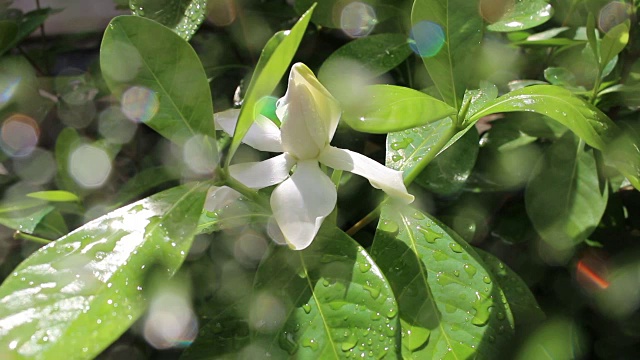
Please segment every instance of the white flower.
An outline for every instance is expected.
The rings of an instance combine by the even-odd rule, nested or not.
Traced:
[[[335,186],[330,179],[319,167],[319,163],[335,169],[348,171],[367,178],[372,186],[409,203],[413,201],[413,196],[408,194],[400,171],[393,170],[359,153],[334,147],[329,144],[336,130],[341,113],[339,103],[316,78],[310,69],[301,62],[293,65],[289,78],[287,93],[277,102],[276,113],[282,124],[280,129],[266,117],[259,115],[242,141],[261,151],[278,152],[282,154],[261,162],[242,163],[230,166],[230,175],[250,188],[259,189],[278,184],[271,196],[270,202],[276,222],[289,246],[298,251],[308,247],[317,233],[323,221],[335,207],[337,194]],[[216,125],[232,136],[240,110],[228,110],[215,115]]]

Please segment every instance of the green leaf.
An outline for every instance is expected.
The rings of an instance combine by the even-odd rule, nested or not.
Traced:
[[[455,114],[457,110],[443,102],[419,91],[404,87],[389,85],[373,85],[362,89],[365,101],[358,104],[353,104],[344,110],[342,118],[349,126],[358,131],[370,133],[386,133],[408,129],[434,122]]]
[[[568,133],[546,150],[544,155],[536,166],[535,173],[528,183],[525,194],[525,202],[528,214],[536,230],[544,240],[559,249],[565,249],[582,241],[588,237],[598,225],[606,207],[609,192],[601,186],[594,156],[592,149],[585,151],[577,138],[572,133]]]
[[[428,215],[406,206],[400,208],[387,205],[383,207],[371,252],[376,262],[389,280],[398,300],[403,328],[403,357],[419,359],[443,359],[491,358],[510,341],[513,333],[513,319],[504,295],[495,277],[485,269],[485,265],[475,251],[455,233]]]
[[[48,239],[56,239],[63,236],[69,232],[66,222],[61,214],[59,210],[54,210],[45,216],[38,224],[33,233],[34,234],[42,237]]]
[[[298,48],[314,10],[315,4],[303,14],[291,30],[278,32],[271,37],[263,49],[245,96],[234,134],[227,157],[228,161],[232,158],[255,118],[259,109],[256,109],[257,102],[264,96],[269,96],[275,88],[286,71]]]
[[[135,120],[144,122],[163,136],[179,145],[196,135],[205,135],[215,139],[215,130],[211,95],[208,82],[201,64],[195,52],[187,42],[165,27],[154,21],[135,16],[118,16],[111,21],[105,32],[100,51],[100,64],[105,81],[113,93],[122,97],[124,113]]]
[[[488,252],[479,249],[475,249],[487,266],[487,268],[494,276],[504,293],[508,302],[513,315],[516,329],[523,329],[527,326],[541,321],[545,319],[545,315],[525,282],[511,269],[499,259]]]
[[[466,90],[464,95],[463,102],[463,110],[466,104],[468,107],[465,119],[470,117],[477,112],[483,108],[484,108],[487,103],[495,99],[498,95],[498,88],[493,84],[489,82],[485,81],[480,81],[480,89],[470,90]]]
[[[386,154],[385,165],[390,168],[404,172],[405,182],[411,182],[436,156],[440,150],[451,138],[456,133],[456,129],[451,118],[446,118],[420,127],[388,134],[386,144]]]
[[[431,191],[441,195],[451,195],[461,190],[470,174],[475,164],[479,148],[479,142],[478,131],[467,131],[467,133],[436,157],[420,174],[416,179],[416,183]]]
[[[26,195],[29,197],[39,199],[52,202],[72,202],[80,200],[77,195],[67,191],[59,190],[53,190],[49,191],[43,191],[33,192]]]
[[[154,20],[170,28],[187,41],[192,37],[205,19],[207,0],[130,0],[130,7],[134,15],[140,16]]]
[[[353,14],[349,14],[348,7],[345,13],[345,9],[351,2],[340,0],[296,0],[293,4],[296,10],[300,15],[315,3],[317,6],[312,18],[312,22],[318,25],[330,28],[341,29],[344,25],[359,26],[366,29],[373,29],[375,25],[389,18],[398,17],[401,15],[401,0],[361,0],[354,8]]]
[[[376,264],[366,252],[350,237],[335,227],[323,226],[311,246],[301,251],[294,251],[284,247],[275,247],[271,253],[261,264],[256,275],[252,313],[252,321],[258,325],[252,331],[253,342],[264,338],[262,351],[275,358],[287,358],[295,354],[296,358],[307,359],[344,358],[348,356],[357,358],[371,354],[376,358],[395,358],[399,347],[399,334],[400,326],[396,301],[389,285]]]
[[[629,40],[629,28],[630,26],[628,21],[627,21],[612,28],[605,34],[600,43],[600,54],[599,63],[602,70],[615,56],[616,56],[625,48]]]
[[[9,49],[15,38],[17,34],[18,30],[18,25],[15,21],[7,20],[0,20],[0,55]]]
[[[553,85],[564,86],[562,87],[572,86],[576,86],[576,79],[574,74],[569,70],[565,68],[561,67],[550,67],[544,70],[544,76],[547,81]]]
[[[553,10],[550,4],[543,0],[516,0],[512,8],[508,9],[500,19],[487,26],[487,30],[499,32],[507,32],[523,30],[532,28],[542,24],[549,20],[553,14]],[[485,3],[492,4],[492,0],[481,0],[481,4]]]
[[[1,55],[13,48],[45,22],[48,17],[59,11],[48,8],[43,8],[26,13],[22,18],[14,35],[11,41],[2,41],[0,48],[0,55]],[[6,30],[12,34],[11,25],[6,25],[0,31],[4,32]],[[4,35],[4,40],[8,40],[8,36]]]
[[[237,312],[233,307],[219,313],[200,328],[198,332],[198,336],[192,344],[181,355],[180,360],[208,360],[214,358],[224,358],[225,355],[235,358],[242,349],[251,343],[249,335],[250,324],[247,320],[237,315]]]
[[[444,101],[453,107],[458,109],[465,90],[473,83],[474,65],[477,59],[474,55],[482,40],[482,20],[478,13],[478,0],[416,0],[413,5],[411,18],[412,26],[412,47],[422,58],[429,74]]]
[[[611,143],[607,144],[607,147],[603,153],[607,162],[611,163],[616,169],[625,176],[636,189],[640,190],[640,126],[629,122],[619,122],[617,123],[622,130],[618,135]]]
[[[602,149],[616,129],[615,124],[600,110],[573,94],[568,90],[557,86],[549,85],[534,85],[510,92],[487,104],[483,109],[472,116],[468,121],[471,124],[484,116],[495,113],[505,112],[529,111],[545,115],[565,125],[588,144],[596,149]]]
[[[3,210],[0,214],[0,224],[12,229],[31,234],[42,220],[46,216],[54,210],[54,206],[35,206],[20,210],[16,209],[22,206],[20,203],[15,206],[8,206],[17,210],[9,211],[5,211],[7,209],[7,205],[3,204]]]
[[[374,77],[381,75],[393,69],[403,62],[412,52],[407,43],[406,35],[401,34],[388,33],[384,34],[378,34],[356,39],[344,45],[330,55],[323,63],[318,73],[318,77],[322,83],[327,83],[329,77],[339,77],[345,62],[350,61],[355,62],[362,66],[366,69],[365,74]]]
[[[174,180],[178,179],[180,175],[171,172],[166,168],[162,166],[158,166],[145,169],[136,173],[132,178],[123,185],[118,193],[115,203],[121,205],[145,193],[158,186]]]
[[[154,268],[164,275],[172,275],[180,266],[191,244],[206,192],[206,186],[197,185],[174,188],[115,211],[86,224],[68,235],[40,249],[19,265],[0,287],[0,323],[4,324],[0,344],[6,356],[37,359],[93,358],[121,335],[143,313],[145,306],[145,279]]]

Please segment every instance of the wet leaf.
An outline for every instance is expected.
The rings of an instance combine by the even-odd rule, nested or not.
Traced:
[[[455,114],[456,110],[445,103],[419,91],[404,87],[389,85],[373,85],[362,89],[364,100],[358,104],[354,104],[346,109],[341,119],[345,121],[349,126],[358,131],[372,133],[388,133],[412,128],[434,122]]]
[[[585,150],[573,133],[568,133],[546,150],[543,157],[536,166],[534,173],[527,186],[525,194],[525,202],[528,214],[536,230],[545,241],[559,249],[565,249],[586,239],[597,227],[606,207],[609,192],[601,185],[598,175],[593,150]]]
[[[129,5],[134,15],[140,16],[154,20],[170,28],[187,41],[192,37],[205,19],[207,0],[130,0]]]
[[[112,212],[85,225],[62,238],[38,250],[17,267],[0,288],[0,327],[2,331],[0,346],[5,356],[38,359],[65,359],[77,357],[93,358],[124,332],[143,313],[145,306],[144,288],[146,277],[154,268],[164,275],[171,275],[179,268],[189,249],[204,200],[207,186],[195,185],[171,189]]]
[[[550,4],[543,0],[515,0],[513,7],[506,10],[503,16],[498,20],[487,26],[487,30],[499,32],[508,32],[529,29],[537,26],[543,24],[551,18],[553,14],[553,10]],[[481,2],[491,3],[491,0],[481,0]]]
[[[428,215],[407,206],[395,207],[387,205],[383,208],[371,252],[376,262],[389,280],[398,300],[403,327],[403,357],[420,359],[451,358],[463,359],[477,357],[490,358],[508,344],[513,334],[513,319],[505,297],[496,279],[473,249],[455,233]]]
[[[534,112],[545,115],[565,125],[588,144],[596,149],[602,149],[616,130],[615,124],[600,110],[573,94],[568,90],[554,85],[534,85],[510,92],[485,105],[484,108],[469,118],[468,123],[473,123],[482,117],[493,113],[527,111]]]
[[[400,325],[397,314],[398,310],[391,288],[377,266],[363,248],[339,229],[325,225],[309,248],[301,251],[294,251],[282,246],[274,248],[271,254],[260,265],[255,280],[253,306],[251,312],[253,341],[264,344],[263,351],[276,358],[288,357],[321,359],[369,356],[395,358],[398,347]]]
[[[105,32],[100,51],[100,65],[104,79],[112,92],[121,98],[123,105],[123,111],[131,120],[143,122],[168,139],[178,144],[182,144],[195,135],[204,135],[215,139],[215,131],[211,95],[207,79],[197,55],[188,43],[173,32],[156,22],[145,18],[134,16],[118,16],[111,21]]]
[[[315,4],[308,11],[303,14],[295,25],[290,30],[278,32],[271,37],[263,49],[245,96],[228,154],[226,158],[231,159],[254,120],[257,112],[256,106],[258,101],[265,96],[269,96],[278,84],[288,68],[298,48],[314,10]]]
[[[482,19],[478,13],[478,2],[466,0],[416,0],[413,5],[411,19],[413,48],[423,60],[428,72],[443,100],[454,108],[459,109],[464,92],[473,81],[475,59],[474,52],[479,48],[482,38]]]

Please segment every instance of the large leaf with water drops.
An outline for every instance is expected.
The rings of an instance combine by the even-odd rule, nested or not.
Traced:
[[[481,0],[481,5],[480,10],[487,21],[492,23],[486,27],[491,31],[502,32],[507,32],[523,30],[532,28],[542,24],[549,20],[553,14],[552,6],[544,0],[515,0],[515,2],[503,1]],[[498,14],[503,14],[495,19],[491,17]],[[502,7],[497,10],[496,7]]]
[[[329,225],[324,225],[311,246],[301,251],[294,251],[284,247],[276,247],[261,264],[256,275],[251,319],[253,341],[263,347],[263,354],[269,353],[273,358],[285,358],[291,356],[303,359],[315,359],[358,358],[371,355],[375,358],[396,358],[399,345],[399,324],[397,304],[389,285],[378,267],[364,249],[342,231]]]
[[[90,222],[71,233],[37,251],[16,268],[0,287],[0,348],[3,354],[12,358],[52,359],[93,358],[117,338],[141,315],[145,307],[145,280],[153,269],[165,275],[172,275],[181,265],[190,247],[206,194],[206,186],[195,184],[171,189],[117,210]]]
[[[484,116],[494,113],[528,111],[545,115],[565,125],[588,144],[596,149],[603,149],[607,141],[609,141],[616,129],[615,124],[601,111],[581,98],[573,94],[568,90],[561,87],[550,85],[534,85],[510,92],[485,105],[482,109],[469,118],[468,123],[472,124]]]
[[[480,249],[475,249],[487,266],[487,268],[494,276],[504,293],[512,312],[515,324],[517,330],[523,329],[523,327],[543,320],[545,315],[525,282],[510,268],[499,259],[493,255]]]
[[[559,140],[546,150],[544,155],[536,166],[535,173],[528,183],[525,194],[525,201],[527,212],[536,230],[544,240],[559,249],[566,249],[586,239],[595,229],[598,225],[606,207],[608,196],[607,187],[600,182],[597,165],[593,149],[585,150],[583,145],[573,134],[568,132]]]
[[[391,133],[388,134],[386,144],[386,156],[385,165],[396,170],[400,170],[404,172],[405,183],[410,183],[435,157],[456,132],[456,129],[451,118],[447,118],[419,127]]]
[[[413,49],[423,60],[430,76],[443,100],[456,109],[460,108],[462,98],[465,90],[473,83],[474,65],[477,60],[473,53],[479,48],[482,38],[483,21],[478,12],[478,0],[416,0],[413,5],[411,17],[412,26],[411,35],[411,45]]]
[[[357,104],[353,104],[344,111],[342,118],[349,126],[358,131],[372,133],[386,133],[413,128],[454,115],[457,111],[446,103],[419,91],[404,87],[389,85],[373,85],[362,89],[363,100]]]
[[[196,53],[186,41],[167,28],[152,20],[135,16],[118,16],[111,21],[104,35],[100,52],[100,64],[103,76],[110,89],[121,99],[123,112],[132,120],[145,123],[166,138],[178,144],[182,144],[196,135],[204,135],[215,138],[215,131],[211,95],[208,82],[202,66]]]
[[[391,284],[398,302],[402,324],[402,349],[404,358],[427,359],[443,359],[491,358],[501,351],[513,335],[513,319],[506,298],[495,277],[486,267],[479,255],[454,232],[431,217],[408,206],[398,207],[387,205],[383,208],[372,247],[371,254]]]
[[[269,96],[276,87],[285,73],[297,50],[308,25],[315,6],[315,4],[303,14],[295,25],[290,30],[278,32],[271,37],[263,49],[245,96],[227,158],[230,161],[254,120],[259,111],[257,107],[258,101],[264,97]]]
[[[148,18],[156,21],[170,28],[185,40],[189,40],[195,33],[205,19],[207,0],[130,0],[129,4],[133,14],[139,16]]]

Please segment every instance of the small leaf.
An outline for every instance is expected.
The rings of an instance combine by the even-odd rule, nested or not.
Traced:
[[[616,169],[625,176],[636,189],[640,190],[640,125],[622,121],[617,123],[622,130],[618,135],[611,143],[607,144],[607,147],[603,153],[607,162],[611,163]]]
[[[123,102],[123,112],[132,120],[144,122],[164,137],[178,144],[182,144],[195,135],[204,135],[215,139],[215,130],[210,89],[206,76],[196,53],[187,42],[167,28],[154,21],[136,16],[118,16],[111,21],[104,35],[100,52],[100,64],[103,76],[108,86]]]
[[[130,0],[130,7],[134,15],[148,18],[156,21],[170,28],[187,41],[193,36],[204,20],[208,0]]]
[[[227,157],[229,161],[233,156],[254,120],[256,115],[256,107],[257,103],[262,97],[269,96],[278,84],[285,73],[298,48],[314,10],[315,4],[308,11],[303,14],[291,30],[278,32],[271,37],[263,49],[259,60],[246,93]]]
[[[601,186],[592,149],[585,151],[573,133],[568,133],[547,149],[543,157],[536,166],[535,174],[528,183],[525,194],[525,202],[528,214],[536,230],[545,241],[559,249],[565,249],[586,239],[597,227],[606,207],[609,192]]]
[[[12,41],[3,41],[4,46],[0,46],[0,56],[14,47],[27,37],[41,25],[42,25],[49,16],[59,11],[60,10],[54,10],[50,8],[44,8],[31,11],[25,14],[18,25],[18,27],[13,36]],[[2,31],[8,31],[7,35],[3,35],[4,40],[8,40],[8,35],[14,32],[11,25],[5,25]]]
[[[77,195],[67,191],[59,190],[53,190],[49,191],[45,191],[33,192],[26,195],[29,197],[39,199],[52,202],[72,202],[80,200]]]
[[[0,55],[10,48],[11,44],[13,43],[18,31],[18,25],[15,21],[7,20],[0,20]]]
[[[7,357],[43,359],[93,358],[121,335],[145,310],[145,279],[154,268],[164,275],[172,275],[180,266],[191,244],[206,192],[206,186],[196,185],[171,189],[112,212],[85,225],[64,237],[40,249],[19,265],[0,287],[0,321],[3,330],[0,345]]]
[[[484,108],[487,103],[497,98],[498,94],[498,90],[497,86],[489,82],[485,81],[480,81],[480,89],[470,90],[466,90],[464,95],[463,102],[463,106],[468,103],[468,109],[466,114],[465,119],[470,117],[477,112],[483,108]]]
[[[473,123],[482,117],[490,114],[502,112],[530,111],[545,115],[565,125],[588,144],[594,148],[601,149],[616,130],[615,124],[600,110],[573,94],[568,90],[557,86],[549,85],[534,85],[510,92],[489,103],[480,111],[472,116],[468,122]]]
[[[627,21],[616,26],[611,29],[605,34],[600,43],[600,54],[599,63],[602,70],[615,56],[616,56],[625,48],[629,40],[629,22]]]
[[[359,104],[353,104],[346,109],[342,118],[349,126],[358,131],[370,133],[386,133],[408,129],[434,122],[455,114],[456,110],[445,103],[419,91],[404,87],[389,85],[371,85],[362,90],[364,101]]]
[[[3,211],[0,215],[0,224],[12,229],[31,234],[42,220],[46,216],[54,210],[54,206],[36,206],[21,210],[16,210],[8,212]],[[6,210],[6,205],[3,204],[3,210]]]
[[[383,74],[393,69],[403,62],[412,52],[409,46],[405,35],[392,33],[372,35],[357,39],[346,44],[331,54],[324,62],[318,73],[318,79],[325,84],[328,76],[339,76],[341,67],[343,66],[345,61],[352,61],[357,63],[366,69],[366,74],[375,77]]]
[[[532,28],[542,24],[549,20],[553,14],[553,10],[550,4],[543,0],[516,0],[513,8],[507,9],[502,17],[498,20],[487,26],[487,30],[499,32],[507,32],[523,30]],[[483,3],[491,4],[493,0],[480,0],[481,8]]]
[[[485,269],[485,265],[475,251],[455,233],[428,215],[406,206],[400,208],[387,205],[383,207],[371,252],[376,262],[389,280],[398,300],[403,327],[403,358],[435,359],[448,358],[455,359],[490,358],[508,344],[513,334],[513,319],[505,297],[495,277]],[[418,345],[412,340],[418,336]]]
[[[255,280],[252,316],[252,337],[255,341],[264,339],[264,353],[275,358],[287,358],[295,354],[296,358],[306,359],[343,358],[350,354],[358,358],[373,354],[374,358],[394,357],[399,347],[399,335],[400,327],[397,304],[389,285],[377,266],[363,248],[339,229],[324,225],[311,246],[301,251],[294,251],[284,247],[275,247],[269,256],[261,263]]]

